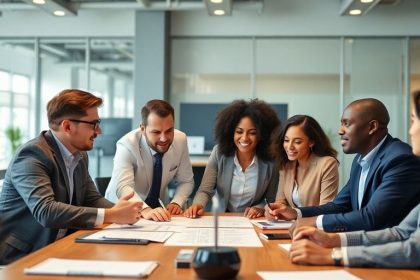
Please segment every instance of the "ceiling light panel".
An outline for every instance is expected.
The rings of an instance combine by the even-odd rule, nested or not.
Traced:
[[[224,16],[231,15],[232,11],[232,0],[205,0],[205,2],[209,16]]]
[[[350,16],[359,15],[365,15],[382,0],[342,0],[339,14],[345,16],[347,16],[352,15]]]
[[[73,6],[64,0],[22,0],[25,2],[45,11],[50,14],[56,16],[64,17],[71,16],[75,16],[77,15],[76,10]]]

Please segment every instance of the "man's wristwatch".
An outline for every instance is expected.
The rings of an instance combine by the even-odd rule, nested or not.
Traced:
[[[341,266],[342,264],[343,255],[342,252],[341,248],[333,248],[331,254],[331,258],[333,259],[335,267],[336,266]]]

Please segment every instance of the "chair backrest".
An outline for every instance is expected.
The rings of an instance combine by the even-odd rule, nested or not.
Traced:
[[[0,170],[0,180],[4,179],[5,177],[6,170]]]
[[[102,196],[105,196],[105,193],[108,185],[110,181],[111,177],[96,177],[95,179],[95,183],[97,188],[99,192]]]

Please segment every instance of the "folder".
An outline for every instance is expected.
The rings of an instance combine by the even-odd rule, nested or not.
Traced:
[[[24,274],[45,275],[56,275],[79,276],[98,276],[121,277],[125,277],[140,278],[149,276],[158,265],[158,262],[154,261],[118,261],[96,260],[79,260],[69,259],[49,258],[40,263],[29,268],[24,269]]]
[[[95,233],[87,233],[76,238],[75,241],[77,243],[91,243],[112,244],[122,244],[147,245],[150,241],[146,239],[124,238],[115,238],[109,237],[103,236],[105,237],[94,236]]]

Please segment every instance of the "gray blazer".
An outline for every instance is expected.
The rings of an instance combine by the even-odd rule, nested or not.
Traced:
[[[224,211],[226,211],[230,195],[232,181],[234,168],[234,156],[227,157],[221,154],[218,149],[217,144],[213,149],[208,162],[200,185],[194,197],[193,203],[201,204],[204,208],[216,192],[223,198],[223,202]],[[273,161],[264,161],[258,158],[258,182],[256,192],[250,206],[257,206],[255,207],[263,208],[265,204],[264,199],[265,197],[270,202],[274,201],[276,196],[279,177],[279,172]]]
[[[83,151],[83,157],[79,162],[74,171],[74,185],[73,204],[70,204],[68,192],[69,184],[65,165],[58,147],[50,131],[44,131],[38,136],[21,147],[12,160],[6,173],[3,187],[0,197],[0,264],[7,264],[56,240],[57,234],[60,228],[76,229],[93,227],[97,217],[97,208],[106,208],[114,205],[99,194],[88,172],[88,155]]]
[[[394,227],[376,231],[364,232],[354,232],[346,233],[347,241],[349,247],[347,247],[347,254],[350,266],[372,266],[394,268],[420,268],[420,204],[418,204],[399,225]]]

